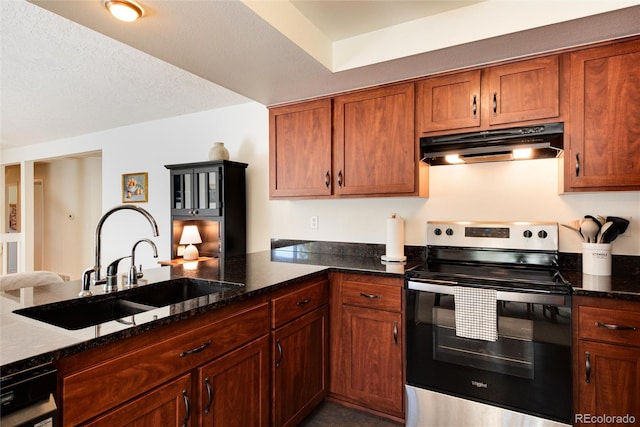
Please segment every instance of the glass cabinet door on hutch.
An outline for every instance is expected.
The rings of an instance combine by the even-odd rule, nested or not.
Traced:
[[[220,182],[221,178],[220,167],[204,167],[206,168],[184,169],[179,169],[171,170],[171,173],[172,215],[197,216],[220,216],[221,201]]]

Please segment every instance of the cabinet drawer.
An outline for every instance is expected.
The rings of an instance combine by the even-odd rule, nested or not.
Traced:
[[[272,310],[271,327],[274,329],[290,321],[323,305],[328,303],[328,284],[327,280],[323,279],[322,280],[305,286],[299,289],[291,291],[281,296],[276,297],[271,300]]]
[[[629,345],[640,346],[640,312],[636,311],[620,310],[596,307],[582,306],[579,313],[579,335],[581,339],[589,339]]]
[[[402,287],[368,283],[344,281],[342,291],[342,304],[347,305],[397,312],[401,311],[401,307]]]
[[[74,425],[114,407],[118,403],[126,401],[174,377],[258,337],[268,333],[268,305],[264,303],[258,306],[239,311],[233,315],[224,317],[188,332],[175,336],[138,350],[125,353],[121,356],[67,376],[62,379],[63,425]]]

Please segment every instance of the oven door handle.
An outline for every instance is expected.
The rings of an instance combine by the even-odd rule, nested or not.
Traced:
[[[554,294],[544,294],[525,292],[517,292],[497,290],[496,299],[502,301],[528,303],[534,304],[557,305],[565,305],[565,296]],[[425,282],[408,281],[407,284],[408,289],[412,290],[450,295],[454,295],[454,287],[450,284],[443,284],[444,281],[437,281],[437,283]],[[456,282],[450,282],[456,284]]]

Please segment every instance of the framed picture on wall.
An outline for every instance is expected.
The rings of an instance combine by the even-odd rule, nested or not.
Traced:
[[[122,203],[143,203],[148,202],[148,173],[144,172],[140,172],[136,173],[122,174]]]

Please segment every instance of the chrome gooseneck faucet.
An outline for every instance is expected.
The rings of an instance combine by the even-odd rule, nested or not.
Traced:
[[[95,275],[94,276],[93,284],[105,284],[106,280],[101,279],[101,235],[103,224],[108,217],[117,211],[124,210],[131,210],[136,211],[145,217],[149,222],[152,228],[154,237],[159,235],[158,227],[156,222],[152,215],[143,208],[133,205],[119,205],[104,213],[98,222],[95,234],[95,262],[93,267],[85,270],[82,277],[82,289],[79,295],[82,296],[87,296],[91,295],[90,287],[91,283],[91,274]]]
[[[135,260],[135,251],[138,244],[145,242],[152,246],[154,255],[154,259],[158,257],[157,247],[154,242],[149,239],[140,239],[133,245],[130,257],[131,257],[131,266],[129,271],[128,282],[128,287],[133,287],[137,285],[138,279],[143,276],[142,269],[142,265],[140,265],[140,269],[137,271]]]

